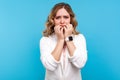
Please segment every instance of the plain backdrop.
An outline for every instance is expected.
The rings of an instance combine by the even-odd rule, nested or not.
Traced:
[[[82,74],[83,80],[120,80],[120,1],[118,0],[0,0],[0,80],[44,80],[45,74],[45,69],[41,63],[40,58],[39,41],[42,36],[42,32],[45,28],[45,24],[47,17],[50,13],[51,9],[56,3],[61,2],[66,2],[70,4],[73,10],[76,15],[76,18],[78,22],[78,26],[77,27],[78,31],[82,33],[85,37],[87,42],[88,56],[88,60],[85,66],[82,70]]]

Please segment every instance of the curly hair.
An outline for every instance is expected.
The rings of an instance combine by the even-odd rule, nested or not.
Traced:
[[[47,19],[46,24],[46,28],[43,32],[44,37],[45,36],[48,36],[52,34],[53,32],[54,34],[54,28],[55,24],[54,23],[54,19],[58,10],[62,8],[63,8],[69,13],[70,17],[70,24],[72,24],[74,29],[73,34],[77,34],[76,35],[80,33],[76,31],[76,27],[78,24],[75,18],[75,15],[73,11],[72,10],[71,6],[69,4],[62,2],[63,3],[59,3],[54,6],[51,11]]]

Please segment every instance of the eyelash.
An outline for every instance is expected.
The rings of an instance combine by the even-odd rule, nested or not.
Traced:
[[[58,19],[61,17],[59,16],[57,17],[55,18]]]
[[[64,16],[65,19],[70,18],[68,16]]]
[[[62,16],[66,19],[70,18],[67,16],[66,16]],[[59,16],[57,17],[55,18],[57,19],[62,18]]]

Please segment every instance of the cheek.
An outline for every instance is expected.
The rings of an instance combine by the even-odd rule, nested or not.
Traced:
[[[69,17],[66,21],[66,22],[70,23],[70,19]]]
[[[66,20],[67,25],[69,22],[70,24],[70,20]]]
[[[59,21],[58,20],[54,20],[55,25],[58,25],[59,23]]]

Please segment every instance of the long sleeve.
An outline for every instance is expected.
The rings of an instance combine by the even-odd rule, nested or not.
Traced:
[[[69,55],[69,61],[72,62],[72,63],[75,67],[80,68],[84,67],[85,64],[87,60],[87,52],[86,45],[86,41],[83,35],[81,34],[75,36],[75,40],[73,41],[76,47],[76,51],[75,49],[74,54],[71,58]]]
[[[42,37],[40,41],[40,51],[41,55],[40,58],[42,62],[42,63],[46,69],[51,70],[49,71],[54,71],[57,67],[59,63],[59,62],[55,60],[51,54],[52,51],[51,46],[52,48],[52,43],[50,39],[47,37]]]

